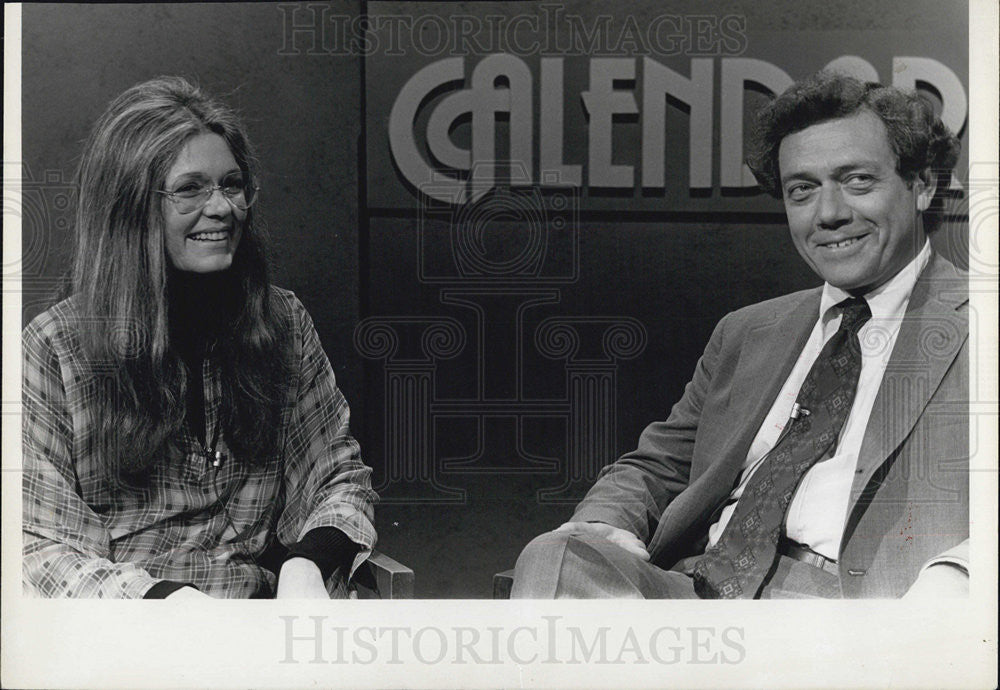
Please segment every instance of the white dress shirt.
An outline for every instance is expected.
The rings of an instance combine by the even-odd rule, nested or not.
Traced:
[[[858,456],[874,402],[916,280],[930,258],[930,245],[927,241],[913,260],[889,281],[864,296],[873,316],[858,332],[862,353],[862,366],[856,395],[833,456],[816,464],[806,472],[798,486],[786,515],[785,525],[787,537],[834,561],[838,558]],[[750,447],[741,477],[718,521],[709,529],[709,544],[714,545],[722,534],[748,481],[764,456],[775,444],[790,415],[793,404],[808,373],[827,340],[838,331],[842,311],[834,306],[851,295],[838,288],[825,283],[822,294],[818,319],[803,350]]]

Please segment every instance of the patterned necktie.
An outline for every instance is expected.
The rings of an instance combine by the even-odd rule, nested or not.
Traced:
[[[858,331],[872,315],[864,298],[852,298],[837,304],[844,311],[839,329],[825,345],[807,375],[798,395],[795,411],[778,441],[748,481],[732,515],[718,542],[707,550],[694,569],[695,590],[701,598],[754,598],[775,561],[786,512],[799,482],[807,470],[818,462],[831,456],[854,399],[862,363]]]

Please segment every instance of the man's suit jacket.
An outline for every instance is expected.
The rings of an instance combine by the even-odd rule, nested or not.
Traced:
[[[838,562],[844,597],[897,597],[906,592],[925,562],[968,539],[969,474],[968,469],[968,309],[967,276],[941,257],[933,255],[915,285],[872,411],[859,455]],[[798,357],[818,317],[821,287],[754,304],[725,316],[717,326],[686,390],[666,421],[651,424],[643,432],[637,449],[605,468],[597,482],[577,508],[573,521],[602,521],[631,531],[648,543],[652,563],[668,568],[681,558],[703,552],[708,528],[741,474],[750,444]],[[865,337],[878,338],[880,334],[870,328]]]

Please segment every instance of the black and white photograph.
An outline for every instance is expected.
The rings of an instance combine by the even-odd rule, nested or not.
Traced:
[[[997,437],[998,7],[991,0],[695,0],[464,2],[337,0],[330,2],[25,3],[4,5],[3,480],[3,687],[995,687],[997,675]]]

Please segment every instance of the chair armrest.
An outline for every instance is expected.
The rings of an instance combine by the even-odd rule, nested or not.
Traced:
[[[413,597],[414,585],[414,571],[375,549],[367,560],[373,574],[379,595],[384,599],[408,599]]]
[[[508,570],[496,573],[493,578],[493,599],[509,599],[513,583],[514,569]]]

